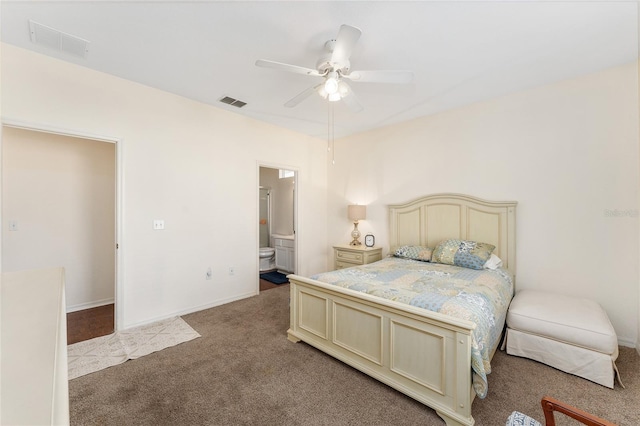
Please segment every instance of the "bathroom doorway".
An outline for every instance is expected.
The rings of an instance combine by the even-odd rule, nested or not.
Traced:
[[[258,233],[259,237],[258,252],[260,290],[270,289],[287,283],[286,274],[296,273],[296,248],[297,244],[296,231],[296,171],[288,169],[268,166],[259,166],[258,199]]]

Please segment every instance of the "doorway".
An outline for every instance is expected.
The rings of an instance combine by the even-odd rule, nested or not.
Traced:
[[[297,219],[296,215],[297,191],[297,171],[282,167],[262,165],[259,168],[258,197],[258,223],[259,283],[260,291],[277,287],[288,282],[286,275],[297,271],[297,244],[298,236],[296,230]],[[268,257],[267,253],[271,253],[273,257]]]
[[[83,339],[109,334],[117,329],[118,307],[116,303],[117,285],[117,227],[119,207],[118,198],[118,142],[110,139],[100,140],[80,135],[32,126],[14,125],[3,122],[2,135],[2,272],[63,266],[65,270],[65,290],[68,318],[81,316],[100,311],[101,325]],[[110,310],[107,326],[103,314]],[[86,322],[96,324],[95,318]],[[78,338],[70,338],[70,344]]]

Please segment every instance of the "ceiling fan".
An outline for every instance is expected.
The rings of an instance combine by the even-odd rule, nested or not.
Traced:
[[[322,82],[307,89],[285,103],[285,107],[294,107],[311,95],[316,92],[326,99],[332,102],[342,100],[348,108],[355,112],[362,110],[362,106],[345,80],[357,82],[392,83],[400,84],[412,82],[413,78],[413,71],[389,70],[351,71],[350,64],[350,57],[353,49],[361,35],[361,30],[355,27],[344,24],[340,27],[337,37],[326,42],[324,46],[325,51],[318,60],[315,69],[308,68],[262,59],[255,61],[257,66],[277,69],[289,72],[324,78]]]

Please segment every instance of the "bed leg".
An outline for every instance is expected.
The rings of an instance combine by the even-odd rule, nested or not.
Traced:
[[[288,340],[294,343],[296,343],[300,341],[300,339],[295,336],[290,332],[288,332],[288,337],[287,335]]]
[[[460,421],[456,420],[441,412],[436,410],[436,413],[445,421],[446,425],[447,426],[467,426],[474,425],[474,421],[471,417],[471,422],[469,423],[461,423]]]

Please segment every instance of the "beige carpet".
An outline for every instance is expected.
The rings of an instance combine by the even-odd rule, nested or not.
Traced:
[[[302,342],[288,342],[286,331],[289,325],[289,284],[283,284],[257,296],[183,316],[184,320],[203,336],[189,343],[173,347],[73,380],[69,381],[71,426],[174,425],[187,426],[220,425],[259,426],[265,425],[300,426],[446,426],[433,410]],[[591,412],[620,426],[640,426],[640,356],[631,348],[621,347],[617,363],[626,387],[607,388],[536,362],[497,351],[493,359],[487,399],[474,399],[472,411],[477,426],[502,426],[511,412],[517,410],[543,421],[540,398],[549,395]],[[557,426],[578,426],[564,418],[558,417]]]
[[[142,326],[129,329],[112,334],[73,344],[68,346],[68,352],[69,380],[122,363],[130,359],[135,359],[196,338],[201,336],[179,317],[174,317]]]

